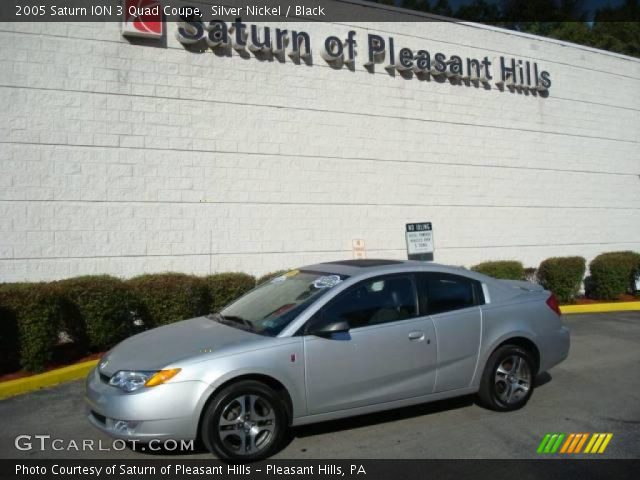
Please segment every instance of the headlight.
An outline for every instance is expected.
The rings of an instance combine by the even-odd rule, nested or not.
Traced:
[[[156,386],[164,383],[179,373],[181,369],[174,369],[155,371],[119,371],[111,377],[109,384],[117,387],[126,392],[132,392],[145,386],[150,387]]]
[[[119,371],[114,375],[112,376],[109,382],[110,385],[115,386],[127,392],[131,392],[143,387],[146,382],[157,372],[153,371]]]

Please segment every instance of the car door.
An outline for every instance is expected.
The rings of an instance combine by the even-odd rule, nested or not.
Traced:
[[[435,379],[436,355],[433,323],[429,317],[419,313],[414,274],[382,276],[362,281],[339,295],[317,313],[308,324],[307,333],[319,325],[341,320],[348,321],[350,331],[325,338],[306,333],[304,339],[307,404],[310,415],[369,405],[429,394],[433,391]]]
[[[423,272],[418,275],[418,285],[421,308],[430,315],[434,325],[437,342],[437,378],[433,392],[441,392],[463,388],[469,386],[476,371],[481,337],[481,312],[479,307],[484,301],[480,282],[461,275],[436,272]]]

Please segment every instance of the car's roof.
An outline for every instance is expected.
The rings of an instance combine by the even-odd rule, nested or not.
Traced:
[[[401,270],[444,271],[455,273],[463,273],[467,275],[475,273],[460,267],[449,266],[430,262],[411,260],[377,259],[359,259],[355,260],[345,260],[326,262],[306,266],[299,268],[302,270],[316,271],[346,275],[351,277],[363,275],[369,275],[373,273],[382,273]]]
[[[528,287],[523,289],[523,285],[532,286],[526,282],[499,280],[477,272],[460,267],[440,264],[426,261],[406,260],[366,259],[360,260],[346,260],[320,263],[301,267],[300,270],[330,273],[349,276],[351,280],[358,281],[358,277],[367,277],[404,272],[429,271],[441,272],[460,275],[477,280],[491,287],[491,295],[492,301],[500,301],[520,294],[525,290],[532,290]],[[542,290],[541,287],[532,289],[534,290]]]

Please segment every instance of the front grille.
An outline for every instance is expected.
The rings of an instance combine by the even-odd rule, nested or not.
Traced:
[[[93,416],[95,420],[104,425],[106,424],[106,417],[95,412],[96,411],[91,411],[91,415]]]
[[[100,372],[99,373],[100,378],[103,382],[108,384],[110,380],[110,378],[109,376],[104,374]]]

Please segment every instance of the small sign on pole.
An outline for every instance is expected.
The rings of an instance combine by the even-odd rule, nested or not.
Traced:
[[[406,224],[406,240],[408,259],[411,260],[434,261],[434,244],[432,222],[422,222],[420,223],[410,223]]]
[[[366,255],[365,242],[363,239],[353,239],[352,241],[353,257],[355,259],[366,259]]]

